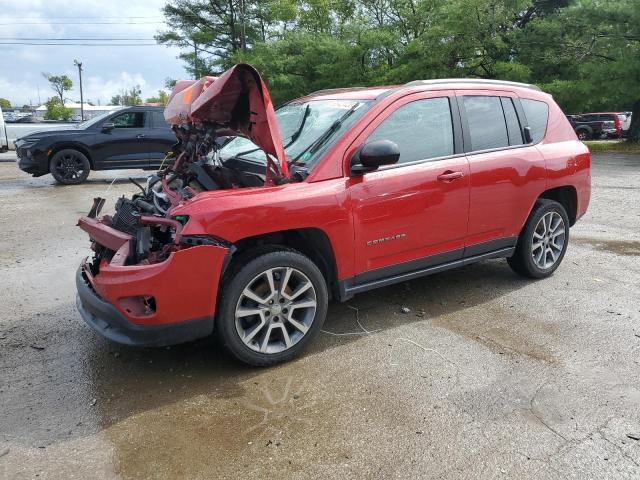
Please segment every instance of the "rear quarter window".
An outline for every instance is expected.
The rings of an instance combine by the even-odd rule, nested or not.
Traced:
[[[528,125],[530,127],[533,143],[539,143],[543,138],[545,133],[548,120],[549,108],[545,102],[528,99],[521,99],[521,103],[525,114]]]

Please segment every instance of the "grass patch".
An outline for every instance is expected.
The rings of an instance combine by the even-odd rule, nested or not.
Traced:
[[[640,154],[640,144],[636,143],[630,143],[624,140],[591,140],[584,142],[592,153],[617,153],[636,154]]]

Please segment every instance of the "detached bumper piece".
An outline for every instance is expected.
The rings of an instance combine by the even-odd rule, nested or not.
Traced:
[[[78,310],[86,323],[103,336],[112,341],[123,344],[137,346],[157,347],[171,345],[190,341],[210,335],[213,330],[213,317],[209,316],[176,324],[153,326],[142,326],[131,323],[115,307],[101,299],[91,288],[83,273],[84,269],[81,265],[76,274],[77,295],[76,302]]]

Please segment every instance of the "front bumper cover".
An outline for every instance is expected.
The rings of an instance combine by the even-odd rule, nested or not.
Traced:
[[[83,274],[84,264],[78,268],[76,275],[76,282],[77,290],[76,303],[78,310],[86,323],[103,336],[112,341],[123,344],[137,346],[157,347],[186,342],[210,335],[213,330],[213,317],[209,316],[175,324],[152,326],[146,326],[136,325],[128,321],[125,316],[110,304],[102,300],[92,289]]]
[[[35,144],[28,144],[21,140],[15,142],[18,167],[22,170],[36,177],[49,173],[48,157],[47,157],[46,152],[35,146]]]
[[[201,245],[172,252],[163,262],[146,265],[115,265],[116,262],[101,265],[98,273],[93,275],[90,265],[84,260],[76,273],[77,307],[83,318],[90,326],[104,336],[119,343],[143,346],[161,346],[180,343],[209,335],[213,330],[217,294],[219,281],[228,259],[229,248]],[[141,300],[150,301],[146,306]]]

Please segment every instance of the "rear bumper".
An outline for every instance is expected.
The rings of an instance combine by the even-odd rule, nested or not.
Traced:
[[[77,308],[85,322],[96,331],[111,341],[127,345],[157,347],[186,342],[210,335],[213,330],[213,317],[206,317],[174,324],[155,326],[142,326],[133,324],[112,305],[104,301],[92,290],[83,274],[83,265],[81,265],[76,274],[77,295],[76,300]]]

